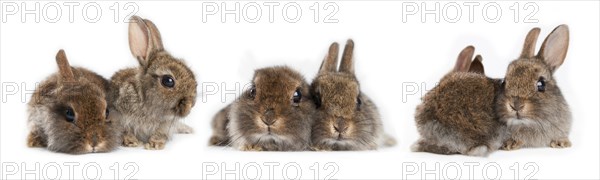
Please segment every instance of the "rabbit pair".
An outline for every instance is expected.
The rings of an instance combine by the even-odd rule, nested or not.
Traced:
[[[354,71],[352,56],[354,43],[350,39],[346,46],[339,71],[337,70],[338,44],[334,42],[330,47],[329,52],[322,64],[318,75],[310,86],[300,73],[288,67],[275,67],[256,70],[252,82],[252,87],[244,92],[236,101],[217,113],[212,121],[213,135],[209,141],[209,145],[224,146],[230,145],[237,149],[249,151],[286,151],[319,150],[366,150],[375,149],[381,144],[391,145],[395,143],[393,139],[383,134],[383,130],[376,107],[360,90]]]
[[[571,125],[571,114],[567,104],[554,78],[553,74],[564,61],[568,47],[569,33],[567,25],[560,25],[551,32],[543,43],[539,53],[535,56],[535,47],[540,28],[534,28],[527,35],[521,56],[510,63],[504,79],[493,79],[485,76],[480,55],[471,61],[475,49],[470,46],[464,49],[460,54],[454,69],[440,80],[440,83],[423,97],[423,103],[417,107],[415,115],[416,124],[421,137],[412,147],[412,151],[442,154],[462,154],[474,156],[485,156],[498,149],[511,150],[523,147],[545,147],[562,148],[571,146],[568,136]]]
[[[30,132],[28,138],[28,147],[46,147],[52,151],[74,154],[111,151],[121,144],[125,146],[137,146],[143,143],[146,149],[163,149],[165,144],[173,132],[184,133],[192,133],[192,128],[177,121],[189,114],[195,102],[197,84],[193,73],[182,61],[173,57],[164,50],[159,31],[151,21],[134,16],[129,27],[129,43],[132,54],[138,59],[140,66],[119,71],[112,78],[110,82],[102,77],[84,68],[76,68],[70,66],[65,54],[61,49],[57,55],[56,60],[59,67],[59,73],[52,75],[40,84],[32,96],[32,100],[28,104]]]

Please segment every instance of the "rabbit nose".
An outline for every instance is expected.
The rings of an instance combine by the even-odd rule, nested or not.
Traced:
[[[194,103],[193,98],[187,97],[182,98],[179,102],[179,104],[180,106],[185,108],[186,107],[190,107],[190,108],[194,106],[195,102]]]
[[[98,137],[95,133],[92,137],[92,147],[95,148],[98,144]]]
[[[509,104],[512,110],[516,111],[520,111],[524,108],[524,104],[521,100],[517,98],[513,98],[512,104]]]
[[[348,126],[345,120],[341,118],[337,118],[336,122],[334,123],[333,127],[335,131],[336,132],[342,134],[340,133],[344,133],[348,130]]]
[[[263,123],[269,126],[274,124],[276,120],[274,110],[275,109],[271,108],[265,111],[262,119]]]

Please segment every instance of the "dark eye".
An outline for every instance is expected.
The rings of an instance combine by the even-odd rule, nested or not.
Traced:
[[[109,114],[109,109],[107,108],[105,112],[105,117],[108,118]]]
[[[315,94],[314,99],[314,103],[315,101],[316,108],[319,108],[320,107],[322,102],[321,103],[321,98],[319,94]]]
[[[299,89],[295,91],[293,95],[293,102],[297,104],[298,103],[300,103],[302,96],[302,92],[301,94],[300,89]]]
[[[172,76],[168,75],[163,75],[165,76],[162,76],[161,80],[161,84],[165,87],[169,88],[173,88],[175,85],[175,81]]]
[[[362,104],[362,100],[358,97],[357,98],[357,108],[360,108]]]
[[[256,87],[254,86],[252,86],[249,93],[250,98],[254,99],[256,95]]]
[[[546,88],[546,84],[543,78],[541,77],[540,77],[536,84],[538,92],[544,92]]]
[[[75,114],[72,108],[67,108],[65,111],[65,116],[67,121],[73,123],[75,120]]]

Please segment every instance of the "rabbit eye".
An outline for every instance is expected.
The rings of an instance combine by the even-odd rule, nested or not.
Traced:
[[[105,112],[105,117],[108,118],[109,114],[109,109],[107,108]]]
[[[256,87],[254,86],[252,86],[249,93],[250,98],[254,99],[256,95]]]
[[[302,92],[301,94],[300,89],[299,89],[295,91],[293,95],[293,102],[296,103],[300,103],[302,96]]]
[[[65,116],[67,121],[73,123],[75,120],[75,114],[72,108],[67,108],[65,111]]]
[[[162,76],[161,80],[161,84],[165,87],[169,88],[173,88],[175,85],[175,81],[172,76],[168,75],[163,75],[165,76]]]
[[[536,84],[538,92],[544,92],[546,88],[546,84],[543,78],[541,77],[540,77]]]
[[[359,110],[362,104],[362,100],[358,97],[357,98],[357,107]]]

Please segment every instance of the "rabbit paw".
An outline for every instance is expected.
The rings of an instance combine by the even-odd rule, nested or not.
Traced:
[[[209,141],[209,145],[214,146],[227,146],[229,144],[229,140],[227,138],[216,136],[212,136]]]
[[[550,147],[555,148],[566,148],[571,147],[572,144],[571,143],[569,139],[565,138],[564,139],[554,140],[551,141],[550,146]]]
[[[479,145],[481,146],[474,147],[470,149],[467,153],[467,155],[472,156],[476,156],[483,157],[487,156],[490,152],[489,148],[485,145]]]
[[[194,132],[193,128],[185,124],[181,123],[180,122],[177,128],[177,133],[182,134],[192,134]]]
[[[141,144],[139,140],[137,139],[135,135],[131,134],[127,134],[123,136],[123,141],[122,145],[126,147],[137,147]]]
[[[145,149],[150,150],[160,150],[164,149],[167,139],[166,137],[156,135],[152,135],[150,138],[148,143],[145,143]]]
[[[520,149],[521,147],[524,143],[520,140],[516,140],[511,138],[511,139],[508,140],[504,142],[503,147],[502,145],[502,150],[504,150],[508,151]]]
[[[324,146],[311,146],[310,149],[312,151],[332,151],[334,150],[330,147]]]
[[[263,148],[258,146],[250,145],[245,145],[240,149],[243,151],[263,151]]]

